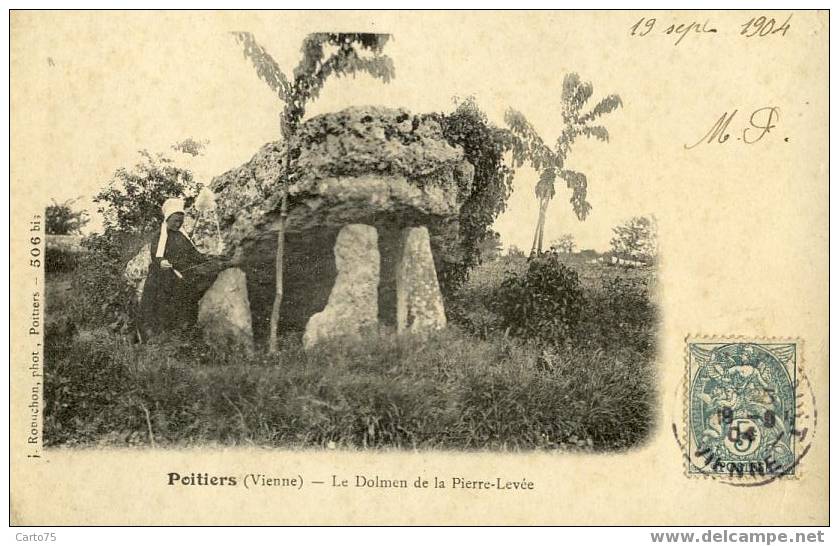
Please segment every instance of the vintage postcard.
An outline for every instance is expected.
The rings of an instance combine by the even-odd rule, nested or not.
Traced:
[[[430,525],[824,525],[828,523],[828,12],[811,11],[308,12],[94,11],[11,11],[11,522],[16,525]]]

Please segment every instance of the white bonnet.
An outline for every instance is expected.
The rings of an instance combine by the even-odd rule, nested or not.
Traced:
[[[181,213],[185,213],[184,200],[180,198],[169,198],[163,203],[162,208],[163,213],[164,217],[164,221],[168,219],[171,215],[179,212]]]

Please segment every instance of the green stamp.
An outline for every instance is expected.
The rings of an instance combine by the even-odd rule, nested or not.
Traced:
[[[795,474],[800,455],[798,451],[807,432],[798,421],[807,420],[801,413],[797,399],[799,347],[797,342],[689,341],[688,348],[687,467],[688,474],[733,478],[779,478]]]

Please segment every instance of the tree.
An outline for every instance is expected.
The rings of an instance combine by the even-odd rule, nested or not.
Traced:
[[[171,148],[176,151],[196,157],[200,155],[203,155],[207,145],[209,144],[209,140],[206,139],[202,140],[196,140],[191,137],[185,139],[172,145]]]
[[[609,135],[605,126],[592,124],[601,116],[613,111],[622,105],[620,96],[613,94],[602,99],[590,110],[583,114],[583,108],[594,93],[591,82],[582,82],[576,72],[565,76],[561,95],[562,109],[562,130],[553,150],[547,146],[523,114],[513,109],[507,109],[505,119],[516,139],[513,150],[515,163],[520,166],[527,160],[540,175],[535,191],[540,207],[530,256],[541,254],[547,206],[556,193],[555,182],[557,177],[562,178],[571,192],[570,202],[579,221],[585,220],[592,207],[587,200],[587,179],[585,175],[565,168],[566,159],[576,138],[581,135],[608,143]]]
[[[515,245],[510,245],[507,250],[507,256],[512,257],[518,258],[522,258],[525,256],[524,251]]]
[[[492,261],[498,259],[501,255],[503,248],[501,241],[500,234],[492,230],[488,234],[479,245],[480,257],[482,262]]]
[[[613,252],[618,256],[648,262],[654,261],[657,255],[657,227],[653,217],[637,216],[628,220],[623,224],[613,228],[614,237],[610,241]]]
[[[554,241],[551,246],[551,249],[561,253],[566,253],[571,254],[576,247],[575,237],[571,233],[566,233]]]
[[[97,210],[103,217],[104,234],[117,233],[143,234],[159,229],[162,216],[160,207],[168,197],[183,197],[187,199],[196,196],[202,185],[194,179],[192,172],[177,165],[173,159],[160,153],[153,154],[146,150],[140,150],[141,160],[130,169],[119,168],[101,191],[94,196],[93,201],[99,205]]]
[[[60,235],[80,235],[83,227],[89,223],[90,219],[86,210],[74,210],[73,206],[80,198],[66,200],[60,204],[53,199],[51,205],[47,206],[45,220],[45,229],[47,234]]]
[[[305,114],[307,102],[317,98],[327,79],[333,75],[337,77],[366,73],[388,84],[395,74],[392,60],[381,53],[389,38],[390,34],[358,33],[312,33],[305,38],[301,47],[302,59],[293,72],[293,80],[289,80],[272,56],[261,46],[250,32],[233,32],[234,37],[243,48],[244,57],[252,63],[258,75],[277,95],[285,105],[280,118],[280,132],[285,145],[285,152],[282,186],[287,189],[290,185],[288,177],[297,130]],[[277,240],[275,295],[270,322],[269,352],[276,353],[278,349],[279,312],[283,296],[282,277],[284,254],[285,224],[288,212],[288,193],[284,190],[280,205],[280,217]]]

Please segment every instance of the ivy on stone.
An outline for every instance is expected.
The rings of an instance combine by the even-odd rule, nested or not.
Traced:
[[[514,141],[509,131],[492,125],[472,96],[460,101],[452,113],[440,115],[439,119],[445,139],[452,145],[463,148],[465,159],[474,166],[474,177],[470,186],[462,181],[459,186],[459,199],[462,203],[459,215],[459,259],[445,264],[441,281],[445,293],[449,293],[465,281],[470,270],[481,262],[481,247],[487,239],[495,236],[490,226],[504,210],[513,188],[514,167],[505,163],[504,154],[511,150]]]

